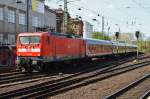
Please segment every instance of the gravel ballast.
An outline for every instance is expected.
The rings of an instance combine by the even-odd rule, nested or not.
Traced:
[[[150,73],[150,65],[148,66],[136,69],[132,71],[112,77],[108,79],[104,80],[91,84],[90,84],[86,86],[82,86],[84,87],[74,89],[57,95],[55,96],[49,97],[49,99],[101,99],[119,89],[132,82],[138,78],[143,76],[144,75],[148,73]]]

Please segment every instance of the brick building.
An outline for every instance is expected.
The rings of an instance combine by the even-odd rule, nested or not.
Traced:
[[[56,31],[60,33],[63,33],[64,31],[63,27],[64,21],[63,22],[64,18],[64,12],[62,8],[61,7],[58,9],[54,9],[54,10],[56,13],[57,26],[57,30]],[[68,21],[70,18],[70,16],[68,12]]]
[[[81,36],[83,35],[83,24],[82,20],[77,19],[75,18],[71,18],[69,12],[68,15],[68,20],[67,33],[73,33],[78,35]],[[62,8],[60,7],[59,9],[55,9],[55,11],[57,16],[56,20],[57,18],[57,30],[56,31],[60,33],[63,33],[63,29],[64,31],[63,26],[64,22],[63,24],[64,14],[64,12]]]
[[[72,33],[73,33],[82,37],[83,35],[83,21],[76,18],[72,18],[68,21],[71,23],[71,28],[70,26]]]

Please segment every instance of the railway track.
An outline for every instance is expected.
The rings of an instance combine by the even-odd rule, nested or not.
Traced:
[[[14,72],[4,73],[0,74],[0,78],[3,77],[11,76],[14,75],[23,74],[21,73],[16,71]]]
[[[149,65],[150,63],[150,61],[146,61],[148,62],[143,62],[138,64],[130,65],[131,66],[118,67],[124,62],[116,63],[119,65],[114,64],[110,66],[108,66],[104,65],[105,68],[101,69],[99,69],[95,67],[94,71],[92,71],[88,69],[82,72],[80,72],[70,76],[62,78],[62,79],[55,80],[40,84],[28,87],[21,89],[8,92],[0,94],[0,97],[3,98],[9,97],[22,98],[35,98],[48,97],[59,93],[62,92],[83,86],[99,81],[115,76],[138,68]],[[114,67],[115,65],[115,69]]]
[[[28,75],[26,75],[21,73],[17,73],[11,72],[13,73],[5,73],[0,75],[5,77],[1,77],[0,79],[1,79],[0,83],[1,82],[0,88],[5,87],[7,87],[13,85],[21,84],[28,83],[32,82],[37,81],[38,77],[37,75],[36,74],[40,75],[39,76],[39,77],[42,76],[37,73],[35,73],[29,74],[33,76],[32,77],[34,76],[31,74],[34,74],[35,78],[36,79],[32,78],[32,80],[31,80],[27,77],[25,77],[29,79],[25,79],[24,77],[26,76],[30,76]],[[76,76],[79,74],[90,71],[90,70],[94,70],[100,68],[99,66],[97,67],[92,67],[87,69],[86,67],[86,71],[82,72],[81,70],[80,73],[77,73],[73,75]],[[119,64],[118,65],[125,62],[129,61],[131,59],[124,61],[125,59],[122,60],[121,59],[119,63],[118,61]],[[104,63],[102,67],[101,65],[101,68],[106,67],[106,65],[106,63],[104,66]],[[50,75],[45,77],[43,76],[41,79],[49,77]],[[71,75],[66,78],[68,78],[74,76],[72,75]],[[110,65],[112,62],[108,64],[107,65]],[[109,68],[111,68],[110,66]],[[20,81],[21,80],[23,81]],[[10,82],[12,83],[9,83]]]
[[[149,84],[150,80],[150,74],[148,74],[140,78],[128,85],[119,90],[111,95],[108,96],[104,99],[139,99],[141,95],[145,92],[147,93],[145,95],[140,98],[143,99],[148,99],[146,98],[150,96],[150,90],[149,92],[150,88],[150,82]]]
[[[14,83],[23,81],[22,82],[29,80],[33,79],[31,80],[37,79],[43,77],[53,76],[50,74],[43,74],[35,73],[31,73],[29,74],[19,74],[13,75],[6,77],[1,77],[0,80],[0,87],[4,85],[2,84]]]
[[[150,97],[150,90],[146,92],[145,91],[144,95],[141,96],[140,99],[149,99]]]
[[[19,84],[23,84],[25,82],[30,82],[37,81],[39,78],[39,81],[41,77],[46,78],[48,77],[48,79],[50,75],[51,76],[55,75],[56,77],[56,73],[54,74],[47,74],[31,73],[30,74],[15,72],[10,72],[12,73],[8,73],[0,74],[1,78],[0,79],[0,88],[9,86]],[[74,75],[83,74],[81,73],[87,72],[101,68],[107,67],[108,66],[109,68],[107,69],[114,67],[114,65],[112,66],[109,67],[109,65],[113,63],[111,62],[110,63],[106,64],[108,65],[104,64],[100,67],[99,66],[93,67],[93,66],[87,69],[88,68],[83,69],[86,71],[81,72],[83,71],[79,71],[79,74],[78,72],[75,74]],[[132,60],[132,58],[127,60],[126,59],[120,60],[118,63],[118,65],[128,61]],[[71,78],[73,75],[70,75]],[[114,63],[115,65],[115,61]],[[96,63],[95,65],[97,65]]]
[[[14,82],[1,84],[0,87],[1,88],[12,86],[22,84],[26,84],[38,81],[47,79],[56,78],[55,76],[46,76],[44,77],[43,75],[42,77],[38,77],[30,79],[27,80]]]

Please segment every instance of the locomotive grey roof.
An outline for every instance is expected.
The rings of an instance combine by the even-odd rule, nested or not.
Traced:
[[[87,41],[86,42],[86,43],[91,44],[98,44],[109,45],[113,45],[111,41],[103,40],[99,40],[87,38],[83,40]]]

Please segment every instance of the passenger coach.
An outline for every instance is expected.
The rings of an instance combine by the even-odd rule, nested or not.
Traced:
[[[111,41],[101,40],[89,39],[85,39],[86,45],[86,56],[89,57],[93,57],[105,55],[112,55],[113,53],[113,43]]]

